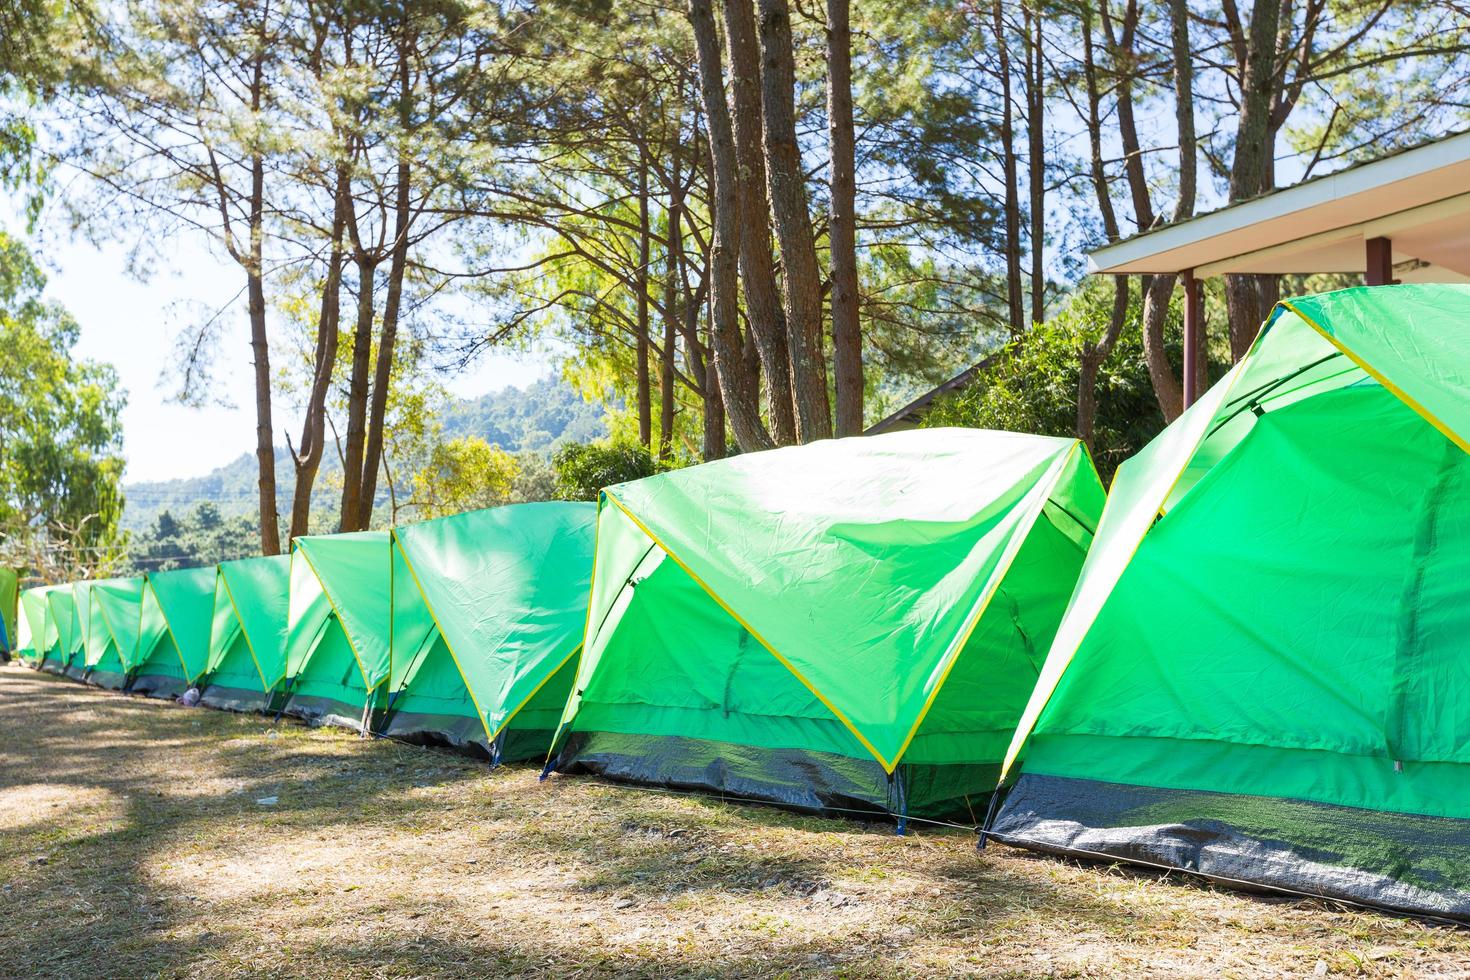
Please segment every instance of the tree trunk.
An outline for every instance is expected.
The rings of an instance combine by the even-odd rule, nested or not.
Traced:
[[[1194,118],[1192,49],[1189,32],[1189,13],[1187,0],[1170,0],[1172,52],[1176,123],[1179,145],[1178,177],[1179,195],[1173,215],[1173,221],[1178,222],[1189,218],[1193,215],[1196,199],[1198,145]]]
[[[392,386],[392,373],[411,229],[410,197],[412,168],[406,155],[400,155],[395,174],[394,229],[384,310],[375,362],[371,401],[369,408],[361,484],[355,526],[359,531],[370,527],[374,510],[379,468],[383,457],[387,408]],[[412,97],[409,25],[406,15],[401,23],[397,65],[398,97],[398,124],[405,140],[412,125]]]
[[[1014,115],[1011,84],[1011,70],[1001,0],[992,0],[992,25],[998,53],[998,78],[1002,103],[1000,140],[1002,153],[1004,189],[1005,247],[1008,322],[1013,337],[1022,334],[1024,319],[1021,282],[1019,205],[1017,181],[1017,161],[1014,149]]]
[[[862,434],[864,427],[864,379],[855,229],[855,145],[851,83],[851,41],[849,0],[827,0],[828,106],[831,164],[831,220],[829,232],[831,252],[831,306],[836,435],[853,436]]]
[[[1193,93],[1194,87],[1193,52],[1189,31],[1189,12],[1187,0],[1170,0],[1170,16],[1176,122],[1179,150],[1178,173],[1179,194],[1172,216],[1174,223],[1193,217],[1196,201],[1198,144],[1194,116]],[[1201,348],[1196,363],[1195,392],[1202,393],[1208,386],[1208,346],[1205,325],[1201,323]]]
[[[674,146],[671,164],[670,197],[666,213],[664,330],[660,366],[660,424],[659,457],[664,460],[671,459],[673,453],[675,370],[679,313],[683,194],[678,147]]]
[[[738,167],[737,192],[739,196],[740,270],[750,331],[767,378],[770,432],[779,446],[797,442],[792,368],[787,339],[787,325],[777,284],[770,228],[771,212],[762,144],[763,114],[761,103],[760,58],[754,13],[749,0],[728,0],[723,6],[730,63],[731,110]]]
[[[1155,219],[1134,112],[1133,94],[1138,60],[1135,44],[1139,13],[1137,0],[1127,0],[1120,32],[1115,35],[1108,2],[1100,5],[1101,18],[1117,78],[1116,85],[1116,99],[1119,137],[1124,157],[1124,166],[1138,230],[1146,230],[1154,225]]]
[[[1240,109],[1228,188],[1228,201],[1232,203],[1253,198],[1269,188],[1268,180],[1275,174],[1270,143],[1273,96],[1280,81],[1277,71],[1277,36],[1282,6],[1280,0],[1255,0],[1245,46],[1245,64],[1240,67]],[[1274,295],[1274,284],[1261,281],[1272,277],[1244,275],[1227,275],[1226,294],[1232,354],[1237,361],[1245,355],[1269,309],[1262,304]]]
[[[308,396],[300,443],[294,455],[296,477],[292,505],[290,536],[293,540],[309,532],[313,487],[324,451],[325,433],[325,401],[335,367],[338,346],[340,315],[340,295],[346,201],[350,188],[346,169],[339,167],[334,192],[334,211],[327,274],[322,290],[315,357],[313,383]]]
[[[1129,277],[1117,275],[1114,279],[1114,304],[1108,329],[1099,343],[1084,343],[1079,355],[1079,375],[1077,399],[1077,435],[1095,455],[1095,435],[1098,404],[1096,385],[1101,369],[1111,355],[1126,323],[1129,300]],[[1120,232],[1104,165],[1101,125],[1101,95],[1097,75],[1091,9],[1084,5],[1081,18],[1084,82],[1087,96],[1087,127],[1090,149],[1090,172],[1105,234],[1109,241],[1117,241]]]
[[[1098,343],[1085,345],[1079,356],[1079,379],[1077,403],[1077,434],[1091,452],[1095,452],[1094,442],[1098,404],[1096,385],[1102,367],[1111,355],[1126,323],[1129,303],[1129,276],[1114,276],[1114,301],[1108,328],[1103,338]]]
[[[367,430],[356,529],[364,530],[370,527],[374,508],[378,475],[383,453],[388,398],[391,394],[393,362],[406,268],[411,217],[409,212],[410,166],[407,162],[399,164],[395,197],[395,237],[391,255],[386,297],[375,360],[371,398],[367,423]]]
[[[650,349],[649,326],[649,280],[648,269],[651,258],[651,240],[649,210],[649,167],[646,144],[639,142],[638,200],[639,227],[638,236],[638,266],[635,274],[636,298],[636,402],[640,443],[647,449],[652,449],[652,426],[649,358]]]
[[[714,225],[708,269],[711,298],[711,329],[715,376],[706,388],[706,415],[716,387],[741,451],[768,449],[774,445],[760,418],[758,385],[744,360],[744,347],[739,328],[739,305],[737,280],[739,203],[736,188],[736,165],[733,133],[724,95],[720,48],[710,0],[689,0],[688,14],[697,44],[700,87],[708,125],[712,173],[710,206]]]
[[[727,455],[726,436],[726,415],[719,385],[708,383],[704,400],[703,453],[706,460],[722,459]]]
[[[347,413],[348,417],[344,451],[344,477],[338,530],[345,532],[356,530],[362,490],[362,471],[373,340],[375,263],[359,252],[356,262],[358,269],[358,296],[351,375],[349,381]]]
[[[254,372],[257,424],[258,505],[260,517],[260,538],[263,555],[281,554],[277,507],[269,342],[266,327],[264,286],[260,265],[247,271],[247,290]],[[256,202],[252,200],[251,250],[257,262],[263,257],[256,242],[260,235],[256,228]]]
[[[788,0],[759,0],[759,35],[762,54],[762,102],[768,187],[785,280],[784,298],[798,440],[804,443],[832,436],[832,427],[822,346],[821,280],[816,255],[795,123],[795,66]]]
[[[1183,397],[1182,386],[1166,355],[1164,329],[1176,278],[1172,273],[1145,277],[1143,317],[1143,347],[1152,385],[1166,423],[1171,422],[1181,414]]]
[[[1041,12],[1022,7],[1026,11],[1027,27],[1026,50],[1027,54],[1028,154],[1028,167],[1030,234],[1030,317],[1032,323],[1041,323],[1045,317],[1045,282],[1043,261],[1045,226],[1045,149],[1044,142],[1045,96],[1044,90],[1043,21]]]
[[[264,158],[257,151],[251,159],[251,185],[249,205],[249,255],[247,265],[247,289],[255,388],[257,425],[258,500],[261,548],[264,556],[281,553],[274,453],[271,378],[265,306],[263,241],[264,231]],[[265,27],[263,18],[258,42],[261,46],[254,59],[251,86],[251,106],[258,113],[262,107],[264,88]]]

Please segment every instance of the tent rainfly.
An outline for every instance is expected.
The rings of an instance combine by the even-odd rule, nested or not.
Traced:
[[[71,647],[73,624],[74,587],[71,582],[49,587],[46,593],[46,624],[42,652],[39,668],[50,673],[64,674]]]
[[[67,594],[54,596],[62,605],[53,610],[60,625],[64,616],[64,626],[61,631],[60,660],[60,674],[75,679],[82,680],[86,671],[86,643],[88,635],[91,581],[78,581],[71,584]]]
[[[85,681],[116,691],[126,686],[128,671],[137,651],[143,578],[139,577],[100,580],[94,583],[89,591],[88,626],[86,640]]]
[[[149,573],[145,578],[139,605],[138,636],[134,661],[129,666],[128,692],[168,699],[183,694],[202,674],[208,662],[217,573],[214,566]]]
[[[33,667],[38,667],[47,645],[46,637],[50,624],[48,609],[47,594],[54,586],[42,586],[28,589],[21,593],[19,600],[18,652],[23,660]]]
[[[398,528],[393,531],[391,679],[379,732],[392,737],[483,752],[495,761],[544,757],[569,692],[585,623],[594,544],[595,506],[590,503],[546,502],[490,508]]]
[[[285,675],[285,644],[289,608],[290,556],[276,555],[224,562],[218,565],[207,664],[199,682],[202,703],[212,707],[243,711],[270,709]]]
[[[367,732],[388,680],[390,621],[390,534],[367,531],[296,538],[291,561],[290,606],[285,658],[284,713],[318,724],[334,724]]]
[[[997,839],[1037,849],[1185,869],[1211,877],[1425,914],[1470,918],[1470,659],[1464,654],[1470,619],[1470,286],[1403,285],[1348,289],[1281,303],[1244,360],[1119,472],[1093,548],[1008,756],[1025,762],[990,830]]]
[[[595,569],[584,654],[558,736],[557,770],[657,785],[708,790],[805,809],[980,817],[1103,508],[1103,492],[1087,452],[1077,440],[962,429],[929,429],[830,441],[736,457],[609,488],[601,496]]]
[[[18,575],[13,569],[0,567],[0,652],[7,655],[18,650]]]

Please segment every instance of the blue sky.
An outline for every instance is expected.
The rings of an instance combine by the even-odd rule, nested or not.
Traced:
[[[183,240],[160,250],[156,273],[142,282],[128,271],[126,248],[115,243],[99,248],[63,233],[42,232],[33,242],[49,272],[48,295],[66,306],[82,325],[76,356],[113,363],[129,396],[123,419],[128,482],[200,475],[253,450],[255,435],[248,335],[242,304],[233,310],[224,335],[221,362],[241,365],[219,379],[223,406],[191,408],[168,402],[172,390],[163,372],[174,354],[174,338],[204,309],[211,309],[240,290],[243,280],[238,269],[214,258],[200,241]],[[552,370],[545,356],[506,354],[483,357],[466,371],[445,381],[454,393],[470,397],[511,385],[526,385]],[[293,412],[276,425],[300,426]]]

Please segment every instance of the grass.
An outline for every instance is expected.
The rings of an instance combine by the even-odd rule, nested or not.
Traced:
[[[1470,932],[1332,906],[1233,894],[1187,880],[1070,863],[996,846],[978,853],[968,832],[919,830],[899,839],[889,829],[558,777],[541,784],[530,767],[488,768],[452,754],[357,738],[353,734],[109,694],[13,666],[0,669],[0,975],[32,977],[194,977],[773,976],[879,977],[896,976],[1460,976],[1470,961]]]

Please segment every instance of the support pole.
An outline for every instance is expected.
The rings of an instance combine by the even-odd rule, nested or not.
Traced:
[[[1393,284],[1392,255],[1391,239],[1384,237],[1376,237],[1365,240],[1366,253],[1365,284],[1369,286],[1379,286]]]
[[[1183,408],[1188,409],[1200,396],[1199,379],[1204,356],[1204,329],[1199,280],[1194,277],[1193,270],[1189,269],[1180,274],[1184,290],[1184,321]]]

